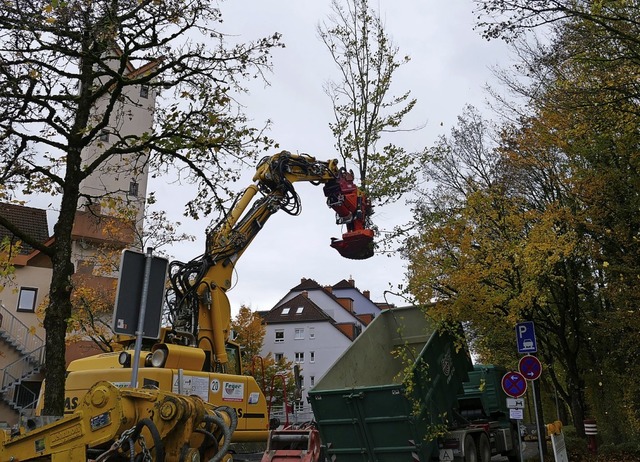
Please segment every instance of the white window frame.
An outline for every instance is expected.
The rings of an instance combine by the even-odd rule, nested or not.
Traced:
[[[304,352],[295,352],[295,358],[294,362],[297,364],[303,364],[304,362]]]
[[[310,327],[309,330],[309,339],[315,339],[315,329],[314,327]]]
[[[285,340],[285,333],[284,329],[276,329],[275,332],[275,343],[283,343]],[[281,334],[281,336],[278,335]]]
[[[295,328],[295,332],[294,339],[296,340],[300,340],[304,339],[304,328]]]
[[[309,362],[311,363],[315,363],[315,351],[310,351],[309,358]]]
[[[303,313],[304,307],[301,306],[296,309],[296,315],[299,315]]]
[[[274,358],[276,362],[281,361],[279,360],[284,359],[284,353],[274,353]]]
[[[315,376],[311,376],[309,377],[310,379],[310,385],[312,388],[315,384]]]
[[[282,309],[281,315],[288,315],[290,310],[290,308],[288,307],[286,307]]]

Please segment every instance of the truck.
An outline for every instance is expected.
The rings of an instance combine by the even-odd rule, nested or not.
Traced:
[[[146,339],[142,349],[134,347],[134,338],[120,337],[121,350],[79,359],[68,364],[65,386],[65,419],[44,430],[37,430],[45,447],[52,434],[68,434],[79,454],[96,443],[90,431],[72,423],[79,413],[101,419],[105,415],[97,410],[92,394],[95,384],[103,380],[134,397],[138,394],[160,393],[172,400],[184,395],[213,407],[212,414],[220,407],[234,416],[233,431],[226,433],[218,431],[206,440],[226,449],[230,443],[266,442],[269,434],[270,421],[265,393],[253,377],[242,373],[240,346],[232,340],[230,304],[226,293],[231,287],[236,263],[272,215],[280,210],[296,216],[301,210],[300,199],[293,185],[302,181],[322,186],[327,206],[335,211],[336,223],[346,228],[340,239],[332,238],[330,244],[342,257],[361,260],[372,257],[374,247],[374,232],[369,225],[372,206],[366,194],[355,185],[353,173],[340,166],[336,158],[324,161],[309,155],[282,151],[263,158],[258,164],[251,184],[239,196],[223,219],[207,230],[204,254],[187,262],[173,261],[169,268],[169,288],[166,293],[167,322],[157,339]],[[42,455],[28,444],[19,443],[28,439],[29,429],[21,429],[19,434],[0,433],[0,460],[28,460]],[[126,419],[125,423],[134,429],[144,419],[154,416],[166,417],[151,399],[133,401],[146,403],[140,413]],[[201,433],[202,427],[177,425],[173,431],[183,430],[180,441],[190,440],[193,432]],[[180,461],[208,457],[208,453],[202,449],[178,455]],[[117,442],[121,437],[124,425],[109,425],[111,442]],[[181,419],[194,418],[200,423],[202,411],[190,416],[192,405],[179,415]],[[93,453],[107,453],[109,440],[102,440]],[[220,451],[215,460],[230,460],[232,456]],[[136,383],[132,382],[134,365],[139,365]]]
[[[517,425],[510,420],[501,381],[504,370],[494,366],[473,365],[461,329],[439,326],[427,317],[424,307],[411,306],[388,309],[380,313],[308,393],[320,437],[322,457],[335,462],[367,461],[388,462],[425,462],[430,460],[476,462],[487,462],[495,455],[503,455],[516,462],[519,454]]]

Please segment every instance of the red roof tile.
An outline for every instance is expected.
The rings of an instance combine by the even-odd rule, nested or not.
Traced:
[[[263,321],[267,323],[305,322],[320,321],[334,321],[326,313],[305,295],[301,294],[274,308],[263,316]]]
[[[5,203],[0,203],[0,215],[6,219],[23,232],[33,237],[36,241],[44,243],[48,237],[48,225],[47,221],[46,210]],[[6,228],[0,225],[0,240],[8,237],[14,242],[19,240],[15,235]],[[31,253],[34,249],[29,245],[22,241],[20,254],[26,255]]]

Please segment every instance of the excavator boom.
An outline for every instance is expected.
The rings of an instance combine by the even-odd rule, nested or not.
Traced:
[[[121,352],[114,352],[76,360],[69,365],[65,389],[65,402],[69,403],[68,412],[74,412],[78,403],[92,403],[96,398],[92,386],[100,380],[106,380],[119,386],[129,385],[132,374],[132,364],[139,364],[138,384],[165,392],[197,396],[212,406],[231,406],[238,416],[237,431],[223,439],[235,442],[267,440],[269,428],[269,411],[264,394],[253,377],[242,373],[240,346],[231,339],[231,308],[226,292],[231,288],[236,263],[271,216],[279,210],[296,216],[301,210],[300,199],[292,184],[302,181],[322,186],[327,203],[336,213],[336,223],[347,228],[340,238],[333,238],[331,244],[344,258],[363,259],[372,257],[374,233],[369,226],[372,207],[366,195],[355,185],[353,173],[339,166],[337,160],[320,161],[311,156],[283,151],[263,159],[257,166],[253,181],[238,198],[224,218],[207,232],[204,254],[188,262],[173,261],[170,266],[170,288],[166,291],[167,321],[159,339],[152,339],[153,345],[144,345],[143,350],[127,348]],[[114,424],[110,428],[114,431],[105,439],[110,441],[119,433]],[[138,417],[126,418],[133,425]],[[3,449],[7,450],[17,441],[13,441]]]
[[[205,252],[201,259],[177,266],[174,262],[171,279],[173,297],[170,301],[175,330],[188,334],[198,345],[202,342],[211,347],[211,361],[217,365],[213,369],[225,369],[228,362],[226,347],[229,339],[231,314],[225,291],[229,289],[235,264],[272,215],[281,210],[292,215],[299,215],[301,208],[300,199],[294,187],[294,183],[303,181],[318,185],[322,183],[327,205],[336,212],[336,223],[347,228],[341,239],[332,238],[330,245],[344,257],[352,259],[365,259],[371,257],[374,251],[374,231],[368,227],[372,207],[366,195],[355,185],[353,173],[337,166],[338,160],[320,161],[306,154],[292,154],[286,150],[264,158],[259,163],[253,178],[254,183],[245,189],[224,219],[207,232]]]

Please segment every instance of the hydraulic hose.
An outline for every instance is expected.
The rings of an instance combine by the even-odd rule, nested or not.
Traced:
[[[204,416],[205,422],[210,422],[215,424],[223,431],[223,444],[219,447],[217,453],[208,462],[220,462],[226,454],[231,443],[231,437],[237,426],[237,417],[235,411],[231,408],[226,406],[222,406],[214,411],[214,414]],[[230,425],[227,425],[223,417],[219,412],[225,412],[229,417],[230,421]]]

